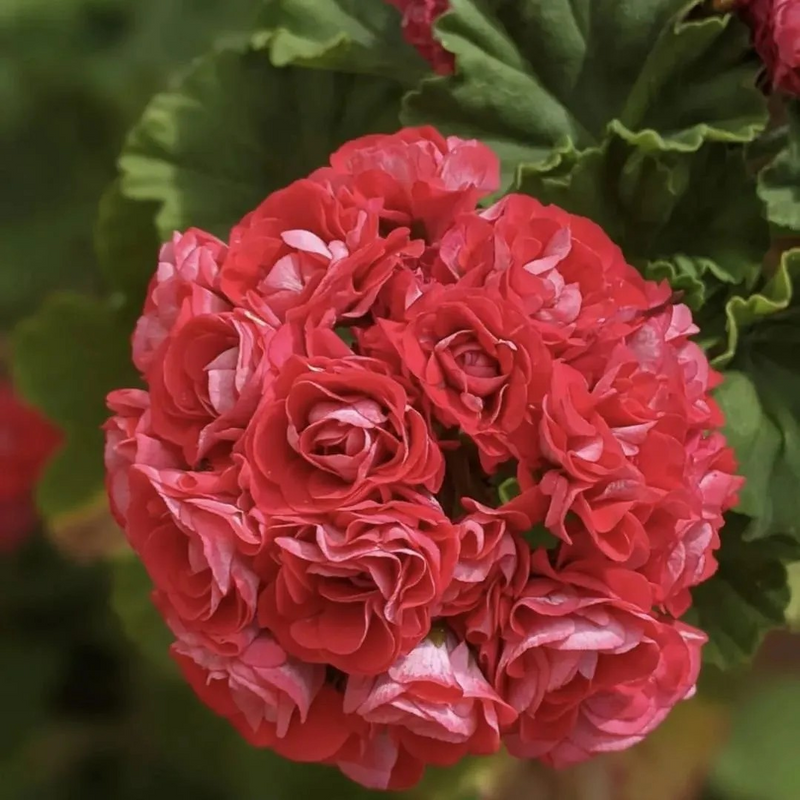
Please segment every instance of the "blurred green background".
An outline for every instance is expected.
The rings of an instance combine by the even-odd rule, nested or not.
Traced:
[[[223,721],[215,719],[177,678],[166,656],[167,635],[148,603],[146,581],[120,548],[119,537],[101,507],[52,534],[37,529],[19,551],[0,557],[0,800],[156,800],[186,796],[199,800],[290,800],[295,797],[362,798],[369,795],[328,770],[293,766],[243,745]],[[257,9],[254,0],[0,0],[0,360],[9,331],[50,293],[70,288],[91,294],[104,288],[94,252],[94,223],[100,197],[115,175],[115,160],[125,134],[151,96],[221,35],[243,29]],[[557,776],[535,766],[498,763],[491,797],[593,800],[800,800],[800,637],[785,632],[771,636],[750,673],[725,677],[708,676],[700,698],[679,711],[653,739],[630,753]],[[437,774],[420,790],[419,797],[473,800],[483,796],[483,766],[469,764],[457,781]]]

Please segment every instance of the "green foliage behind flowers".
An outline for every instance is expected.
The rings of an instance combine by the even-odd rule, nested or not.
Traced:
[[[768,121],[767,102],[756,86],[758,70],[744,25],[731,14],[699,13],[702,3],[679,0],[551,0],[453,0],[435,33],[456,59],[455,75],[434,78],[398,36],[398,13],[378,2],[337,0],[273,0],[262,5],[257,24],[236,39],[219,43],[152,99],[123,144],[117,179],[103,198],[97,232],[97,257],[75,286],[102,284],[109,296],[53,300],[17,331],[17,373],[28,396],[55,416],[69,432],[68,448],[46,476],[40,494],[44,512],[56,517],[101,492],[100,435],[103,396],[110,387],[128,385],[127,338],[153,268],[157,244],[177,228],[199,225],[220,235],[268,193],[322,164],[339,143],[369,132],[394,130],[402,124],[433,124],[449,135],[480,138],[502,157],[505,185],[597,220],[646,277],[668,280],[692,307],[701,326],[700,340],[729,377],[717,393],[743,473],[751,479],[737,514],[723,533],[720,572],[696,594],[696,614],[713,639],[707,656],[721,666],[745,660],[768,627],[780,624],[787,597],[784,563],[797,557],[797,486],[800,481],[800,372],[791,357],[800,333],[792,292],[797,253],[786,254],[775,275],[764,274],[764,257],[770,247],[770,228],[797,231],[798,200],[794,185],[800,126],[791,125],[785,150],[759,174],[751,153]],[[151,20],[151,34],[184,28],[164,10],[134,18]],[[88,374],[80,371],[80,355],[103,338],[102,357]],[[80,385],[55,376],[57,363],[73,364],[86,379]],[[200,21],[201,8],[166,3],[173,13]],[[92,205],[108,172],[105,160],[87,196]],[[120,110],[114,109],[110,130],[117,129]],[[208,26],[191,41],[210,39]],[[747,570],[759,563],[758,580]],[[105,76],[88,82],[105,87]]]

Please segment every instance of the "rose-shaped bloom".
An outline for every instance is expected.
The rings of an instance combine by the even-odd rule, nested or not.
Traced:
[[[666,306],[661,312],[652,315],[615,350],[596,393],[601,394],[613,390],[630,405],[638,399],[640,413],[645,409],[649,410],[650,418],[657,419],[667,415],[677,416],[690,426],[706,428],[722,425],[722,419],[718,407],[708,393],[720,383],[721,377],[711,369],[707,358],[700,348],[687,338],[700,330],[693,324],[690,310],[682,304]]]
[[[571,479],[588,484],[593,484],[613,476],[623,479],[638,478],[637,473],[629,464],[619,442],[606,422],[598,412],[596,399],[590,394],[585,379],[577,370],[563,363],[556,363],[553,367],[552,386],[544,399],[542,419],[539,427],[541,452],[545,459],[560,466]]]
[[[219,269],[227,251],[225,244],[209,234],[197,229],[190,229],[184,233],[175,233],[171,241],[164,244],[160,252],[158,268],[150,283],[144,309],[133,334],[133,362],[142,373],[146,372],[155,352],[181,317],[225,311],[231,306],[219,291]]]
[[[504,626],[511,606],[521,593],[528,580],[530,568],[530,547],[520,534],[531,527],[530,522],[524,514],[488,508],[466,497],[461,503],[469,513],[456,526],[460,539],[459,554],[452,580],[444,595],[439,616],[456,618],[451,624],[473,644],[482,644],[499,635],[498,630]]]
[[[534,556],[534,577],[512,611],[505,633],[496,678],[496,690],[521,714],[517,727],[505,739],[511,753],[519,757],[540,758],[556,767],[576,763],[598,753],[624,749],[640,741],[662,721],[675,704],[693,693],[700,665],[700,649],[706,638],[701,632],[680,623],[661,621],[649,614],[652,598],[646,579],[626,570],[574,564],[556,573],[545,559]]]
[[[490,149],[478,141],[441,136],[434,128],[407,128],[390,135],[370,135],[348,142],[331,156],[330,166],[316,171],[310,178],[326,185],[348,187],[365,207],[379,209],[384,228],[395,226],[407,227],[431,243],[436,241],[462,212],[474,210],[477,201],[499,188],[499,161]]]
[[[341,696],[325,683],[325,667],[306,664],[289,657],[267,632],[262,632],[241,653],[233,657],[220,655],[195,644],[180,640],[173,645],[172,652],[186,678],[201,700],[219,715],[227,718],[250,744],[259,747],[269,747],[285,757],[296,761],[311,762],[329,761],[342,752],[351,733],[351,727],[343,714]]]
[[[621,251],[595,223],[552,206],[545,206],[529,196],[511,194],[485,211],[462,215],[443,237],[430,268],[431,277],[441,282],[494,290],[506,300],[515,304],[532,319],[555,354],[570,359],[583,355],[589,347],[616,345],[632,328],[641,313],[668,298],[670,290],[648,285],[637,271],[626,263]]]
[[[337,759],[336,764],[342,772],[352,780],[368,788],[393,791],[403,791],[415,787],[424,776],[425,762],[406,751],[388,728],[369,726],[366,731],[355,752],[348,752],[348,756]],[[361,719],[355,715],[349,715],[347,720]]]
[[[683,493],[673,492],[655,508],[645,524],[651,544],[651,555],[640,571],[650,579],[654,592],[654,600],[678,618],[691,606],[690,588],[708,580],[716,571],[717,563],[714,553],[720,546],[719,532],[724,523],[724,512],[735,506],[743,479],[735,475],[736,465],[732,450],[725,445],[724,437],[717,432],[707,436],[696,432],[686,443],[687,466]]]
[[[374,677],[349,676],[343,706],[346,712],[356,714],[373,725],[388,726],[389,733],[407,753],[426,764],[449,767],[467,755],[491,755],[499,750],[501,729],[514,722],[516,714],[493,689],[479,669],[466,644],[457,640],[451,633],[437,633],[391,666],[385,674]],[[389,775],[374,775],[373,788],[387,788]]]
[[[61,441],[61,434],[46,418],[19,398],[9,384],[0,383],[0,552],[12,551],[34,527],[36,519],[33,491],[42,469]]]
[[[536,449],[535,423],[551,376],[551,360],[538,332],[518,309],[496,295],[481,289],[440,287],[425,294],[408,309],[406,322],[379,321],[384,334],[398,353],[405,369],[423,389],[436,417],[446,426],[458,427],[477,443],[485,469],[513,455],[531,457],[530,448]]]
[[[228,255],[222,268],[220,282],[225,294],[235,303],[247,307],[268,321],[289,319],[318,321],[332,317],[357,318],[367,313],[382,286],[405,259],[422,254],[423,242],[410,242],[408,229],[390,231],[385,237],[380,231],[379,203],[356,203],[347,187],[334,187],[310,180],[300,180],[273,194],[232,229]]]
[[[364,504],[315,520],[278,516],[272,518],[267,534],[268,544],[255,563],[265,585],[259,603],[259,622],[272,630],[284,648],[297,657],[315,663],[328,663],[347,673],[376,674],[384,671],[401,655],[410,652],[429,631],[431,619],[452,576],[458,548],[458,533],[434,502],[421,498]]]
[[[195,316],[172,331],[154,356],[146,376],[150,385],[152,427],[157,434],[181,447],[189,463],[194,464],[206,457],[216,444],[235,442],[250,419],[262,395],[265,374],[270,370],[275,329],[238,308],[232,312]]]
[[[271,395],[264,398],[243,438],[243,451],[248,464],[247,487],[258,505],[272,513],[292,509],[315,513],[354,504],[382,489],[395,486],[424,487],[434,493],[440,488],[444,470],[443,458],[424,417],[411,406],[405,389],[378,360],[352,356],[340,358],[290,358],[274,383]]]
[[[130,497],[130,469],[136,462],[149,466],[167,468],[179,468],[183,465],[181,456],[174,447],[166,445],[152,435],[149,411],[150,399],[148,393],[134,388],[112,391],[107,398],[108,408],[115,414],[104,424],[105,438],[105,451],[106,487],[112,514],[121,527],[125,526]]]
[[[435,20],[449,9],[449,0],[388,0],[389,3],[399,9],[403,14],[402,23],[404,38],[415,47],[425,60],[429,62],[435,72],[441,75],[451,74],[454,70],[454,56],[443,48],[441,44],[434,38],[432,27]]]
[[[178,630],[186,630],[203,642],[205,646],[223,655],[239,653],[255,636],[254,621],[258,590],[258,579],[247,560],[237,552],[240,545],[251,546],[260,540],[249,521],[224,491],[235,487],[235,476],[219,476],[212,473],[188,473],[137,466],[130,472],[130,501],[125,532],[130,543],[141,558],[155,586],[155,601],[168,623]]]
[[[745,20],[752,29],[754,45],[765,66],[773,87],[794,95],[800,95],[800,3],[796,0],[738,0],[738,7]]]

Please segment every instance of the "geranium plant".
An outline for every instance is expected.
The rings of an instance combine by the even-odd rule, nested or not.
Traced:
[[[153,601],[171,631],[171,652],[200,699],[231,722],[248,742],[295,760],[329,764],[370,789],[411,789],[428,765],[452,766],[468,755],[510,754],[563,767],[640,742],[717,670],[745,663],[769,627],[781,625],[789,597],[784,564],[800,557],[800,375],[793,352],[798,333],[794,282],[800,260],[800,133],[794,97],[796,3],[641,1],[636,8],[609,0],[452,0],[448,3],[276,0],[264,4],[252,34],[226,42],[194,64],[174,88],[155,97],[128,138],[98,220],[98,251],[107,271],[108,296],[55,298],[18,330],[16,346],[19,385],[64,427],[68,439],[39,488],[42,510],[53,518],[95,500],[104,480],[113,513],[153,583]],[[53,386],[53,370],[69,338],[79,384]]]

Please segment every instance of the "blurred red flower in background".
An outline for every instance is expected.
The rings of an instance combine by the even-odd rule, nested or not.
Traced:
[[[10,383],[4,381],[0,386],[0,552],[10,552],[30,533],[36,523],[36,511],[33,496],[34,487],[44,465],[61,440],[61,434],[49,421],[19,398]]]

